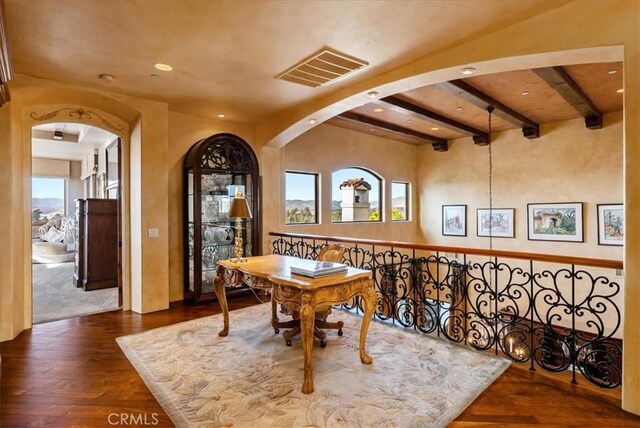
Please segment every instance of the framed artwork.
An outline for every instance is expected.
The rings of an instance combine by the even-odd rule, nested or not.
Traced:
[[[534,240],[558,241],[575,242],[583,242],[583,203],[554,203],[528,204],[528,240]]]
[[[477,236],[481,237],[485,237],[485,236],[513,238],[515,237],[514,228],[514,215],[515,209],[511,208],[495,208],[491,209],[477,209]]]
[[[442,205],[442,234],[446,236],[466,236],[466,205]]]
[[[623,204],[597,204],[598,220],[598,245],[605,245],[622,246],[624,241],[624,209]]]

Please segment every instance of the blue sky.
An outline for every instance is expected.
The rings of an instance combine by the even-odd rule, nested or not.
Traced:
[[[363,177],[367,182],[371,184],[372,188],[370,195],[370,201],[378,201],[379,187],[378,179],[371,174],[363,170],[355,168],[348,168],[337,171],[332,174],[332,200],[341,200],[341,193],[339,186],[344,180]],[[294,174],[287,173],[286,178],[286,193],[285,198],[288,200],[298,199],[303,200],[311,200],[314,196],[313,183],[314,175]]]
[[[57,198],[64,199],[64,179],[60,178],[32,178],[32,198]]]

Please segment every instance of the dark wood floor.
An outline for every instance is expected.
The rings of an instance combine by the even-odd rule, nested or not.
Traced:
[[[11,341],[0,344],[2,363],[0,390],[0,427],[42,426],[47,427],[86,427],[133,426],[172,426],[170,421],[115,342],[116,337],[221,312],[217,304],[196,307],[180,304],[172,304],[172,309],[142,316],[128,312],[113,312],[38,325]],[[464,411],[450,427],[568,426],[585,427],[640,427],[640,417],[629,414],[595,395],[578,392],[569,393],[566,388],[559,388],[540,381],[540,377],[525,370],[510,368]],[[257,303],[252,295],[229,300],[231,310]],[[130,418],[123,422],[120,418],[134,416],[140,424],[132,424]]]

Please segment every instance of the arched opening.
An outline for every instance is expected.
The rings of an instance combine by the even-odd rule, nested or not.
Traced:
[[[374,222],[381,221],[383,217],[383,193],[384,183],[382,178],[374,172],[362,167],[350,167],[337,170],[332,173],[331,199],[332,197],[331,218],[332,223],[355,222]]]
[[[71,128],[83,129],[86,133],[90,128],[104,139],[97,149],[98,153],[95,174],[92,165],[88,168],[86,180],[80,184],[81,190],[74,190],[72,195],[88,196],[91,200],[96,196],[102,196],[98,199],[108,199],[107,176],[110,162],[113,173],[113,146],[122,154],[119,158],[117,188],[112,180],[111,193],[115,200],[113,216],[116,224],[111,237],[119,248],[116,248],[115,274],[111,273],[116,287],[111,292],[115,297],[115,303],[109,299],[107,310],[131,308],[130,243],[131,230],[129,216],[130,203],[129,198],[129,124],[124,120],[98,108],[75,104],[37,104],[27,108],[23,125],[22,140],[29,160],[35,155],[46,153],[37,141],[48,132],[52,133],[52,139],[56,132],[56,124],[66,124]],[[29,328],[33,323],[67,317],[69,313],[65,314],[61,305],[42,319],[34,310],[35,305],[39,304],[38,298],[33,295],[39,291],[33,287],[34,276],[31,267],[34,244],[32,237],[32,188],[24,187],[24,212],[25,224],[24,267],[25,277],[23,282],[24,316],[24,328]],[[74,201],[67,197],[64,216],[70,224],[71,217],[77,225]],[[24,177],[30,177],[37,172],[30,161],[25,163]],[[79,315],[101,311],[100,306],[88,305],[83,311],[81,304]],[[74,245],[68,247],[73,254],[74,260],[70,263],[76,264],[75,257],[78,241],[74,241]],[[62,132],[62,140],[76,138]],[[93,158],[96,148],[91,147]],[[31,145],[35,138],[36,148]],[[112,156],[107,152],[111,147]],[[75,284],[78,284],[78,279],[74,277]],[[84,290],[81,284],[80,290]]]
[[[121,289],[122,280],[118,274],[119,248],[118,244],[119,164],[117,155],[119,136],[100,128],[80,123],[52,122],[32,127],[31,161],[32,187],[31,207],[32,295],[32,323],[36,324],[117,309],[122,303]],[[108,187],[107,175],[111,177]]]

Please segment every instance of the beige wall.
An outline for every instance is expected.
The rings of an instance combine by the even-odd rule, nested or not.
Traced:
[[[81,170],[81,161],[70,161],[70,175],[66,185],[67,189],[66,193],[67,215],[73,215],[75,212],[75,199],[82,198],[83,196],[83,183],[80,178]]]
[[[413,242],[417,239],[417,219],[416,210],[412,211],[412,222],[391,222],[391,201],[390,194],[392,181],[405,181],[411,183],[414,195],[417,178],[417,146],[402,143],[329,125],[320,125],[300,136],[285,146],[282,150],[281,170],[279,174],[280,182],[280,208],[278,212],[281,230],[287,232],[334,236],[364,237],[372,239]],[[369,169],[383,178],[384,222],[331,223],[331,206],[332,172],[349,167],[360,167]],[[284,210],[284,174],[287,170],[320,173],[320,202],[321,224],[311,225],[285,225]],[[414,196],[412,206],[417,206]]]
[[[11,104],[5,104],[0,110],[0,158],[3,162],[0,168],[0,184],[3,190],[0,194],[0,221],[5,227],[5,233],[0,241],[0,253],[4,255],[0,259],[0,340],[15,337],[23,328],[22,297],[23,287],[12,287],[11,284],[23,284],[22,256],[23,250],[22,232],[17,225],[20,218],[24,215],[21,200],[23,190],[21,172],[22,157],[19,144],[14,144],[13,133],[13,108]]]
[[[493,207],[498,208],[515,208],[515,238],[493,238],[494,249],[622,260],[623,247],[599,246],[597,234],[597,203],[623,203],[623,160],[622,113],[605,114],[603,129],[591,131],[584,126],[584,120],[580,119],[541,125],[541,138],[531,140],[524,138],[519,129],[493,134]],[[489,207],[488,186],[488,147],[475,146],[469,137],[451,142],[449,152],[439,153],[425,146],[419,149],[419,175],[421,207],[420,216],[421,237],[426,242],[439,245],[484,248],[488,248],[488,238],[477,236],[476,209]],[[527,236],[527,203],[583,202],[584,243],[539,241],[528,241]],[[467,204],[467,237],[456,237],[442,235],[442,204]]]

